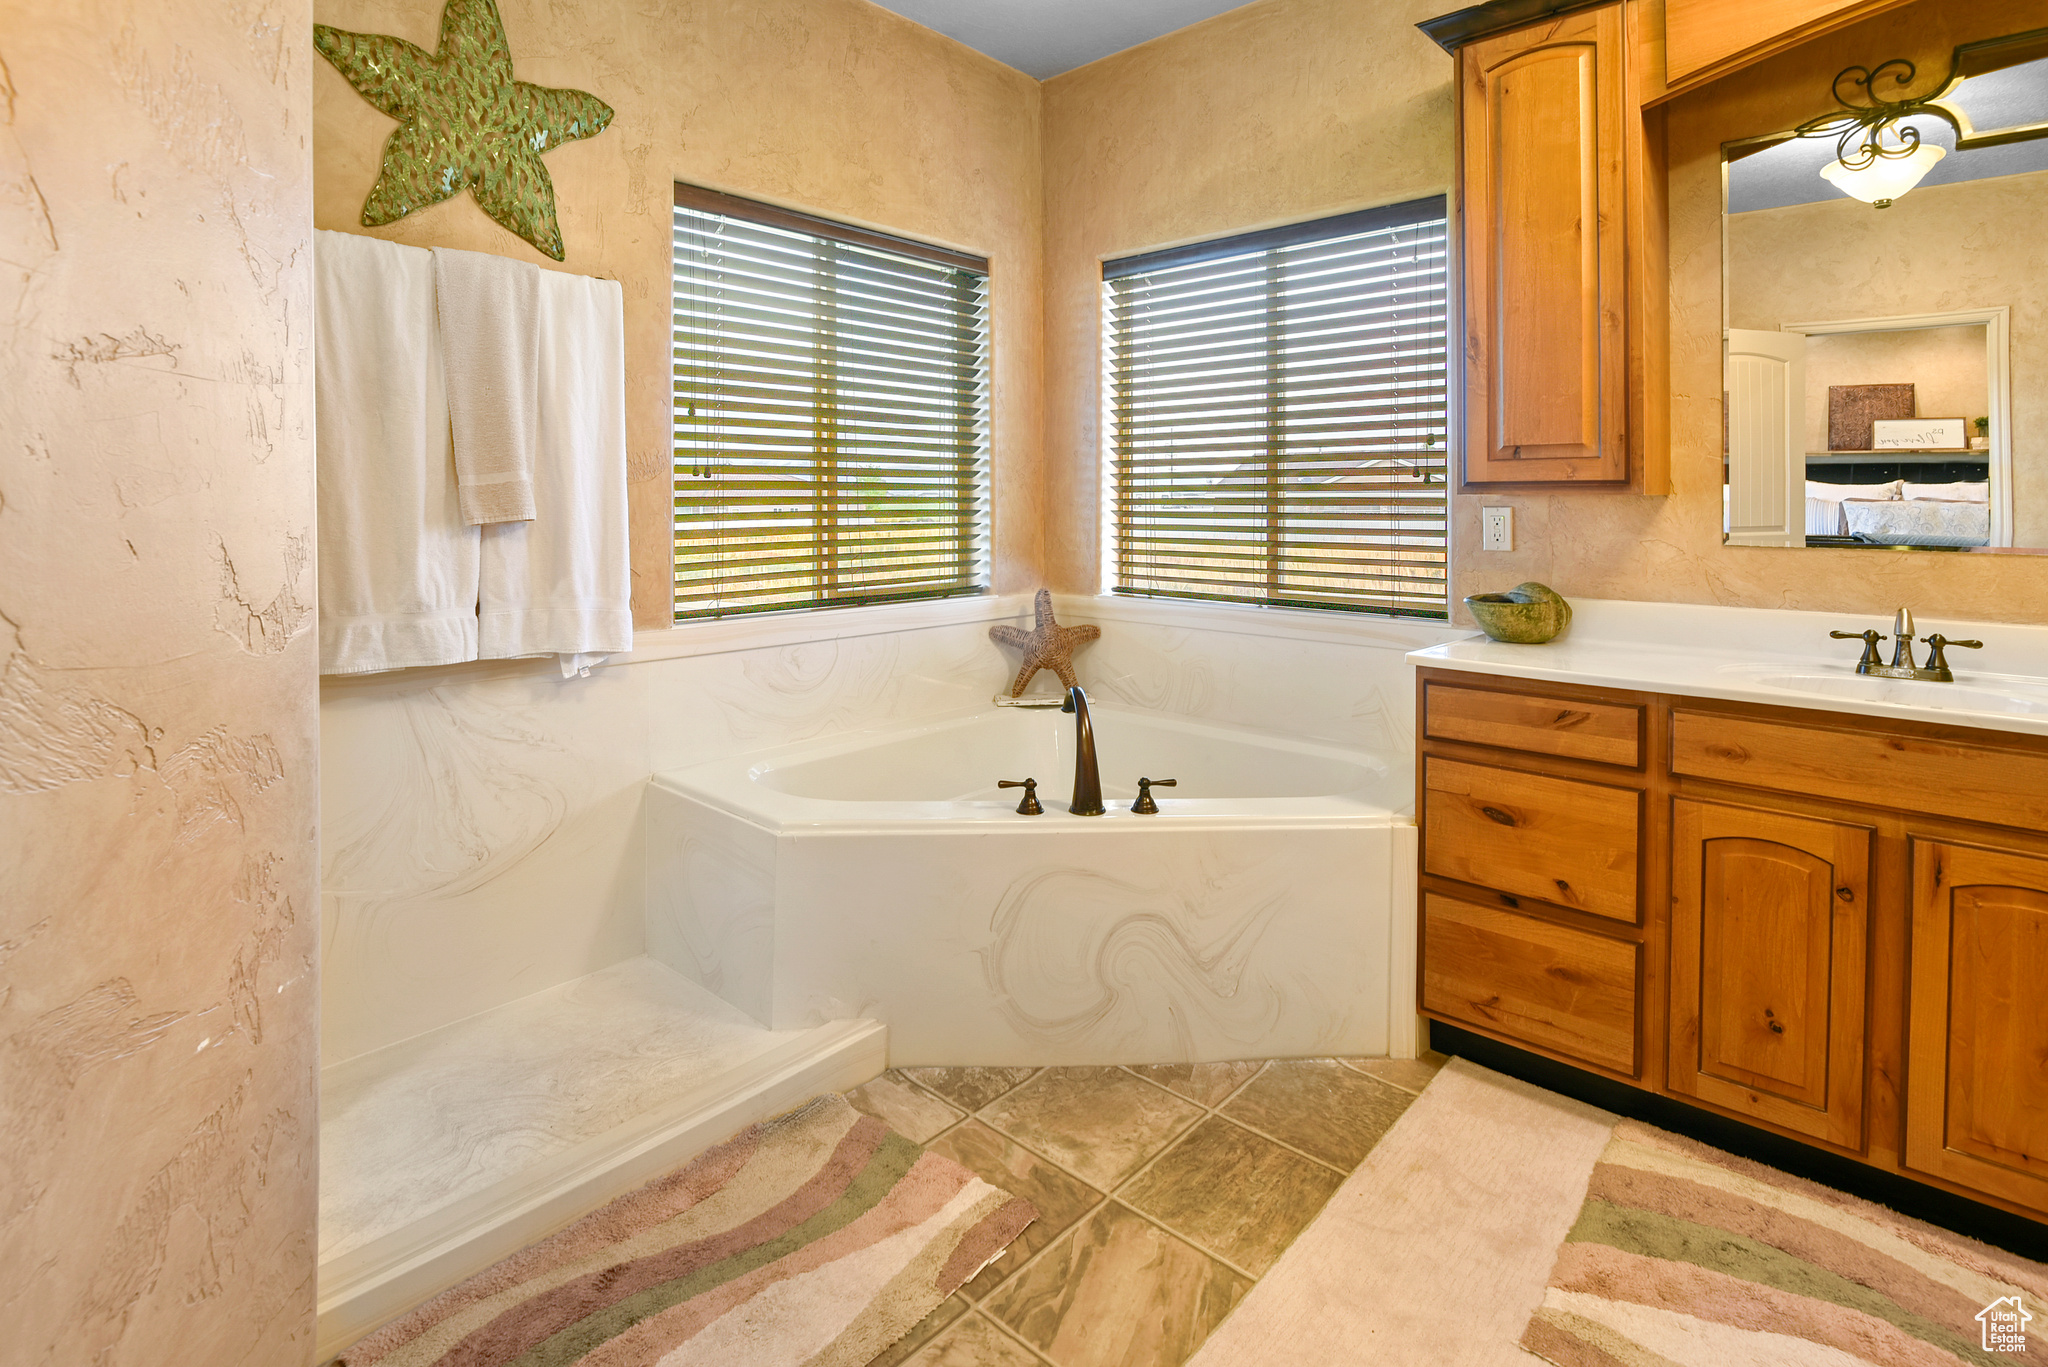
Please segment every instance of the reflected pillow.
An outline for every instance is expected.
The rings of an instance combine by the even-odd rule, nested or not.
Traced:
[[[1901,501],[1848,501],[1841,505],[1850,535],[1878,544],[1953,547],[1982,546],[1989,542],[1988,505],[1957,501],[1909,500]]]
[[[1806,501],[1805,532],[1807,536],[1847,536],[1847,526],[1842,512],[1843,504],[1836,500],[1808,497]]]
[[[1940,484],[1917,484],[1908,482],[1903,484],[1903,499],[1916,499],[1988,503],[1988,481],[1976,482],[1956,482]]]
[[[1809,479],[1806,483],[1806,497],[1839,501],[1846,499],[1871,500],[1897,500],[1905,496],[1902,492],[1903,480],[1897,480],[1875,484],[1840,484],[1819,482]]]

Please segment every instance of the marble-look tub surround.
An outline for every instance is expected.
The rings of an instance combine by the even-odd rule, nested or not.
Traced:
[[[980,707],[1010,682],[1015,660],[986,639],[991,622],[1029,625],[1030,601],[1024,595],[719,623],[641,634],[642,653],[568,681],[546,660],[324,681],[322,706],[323,1044],[329,1064],[407,1038],[642,953],[649,893],[642,833],[642,791],[650,774],[873,726]],[[1075,655],[1083,686],[1124,705],[1364,748],[1403,758],[1413,750],[1413,685],[1404,652],[1469,634],[1441,625],[1165,602],[1056,597],[1062,621],[1101,623],[1105,634]]]
[[[499,0],[519,79],[587,90],[617,111],[604,133],[548,153],[567,260],[556,264],[489,220],[465,193],[381,228],[365,229],[358,218],[392,125],[322,61],[310,75],[314,123],[314,226],[404,242],[483,251],[622,282],[625,306],[627,427],[635,621],[644,628],[666,627],[670,617],[672,184],[678,180],[986,255],[991,263],[994,585],[1002,593],[1035,586],[1042,534],[1040,371],[1040,84],[1019,72],[864,0]],[[441,6],[416,0],[317,0],[316,19],[342,29],[396,35],[433,50]]]
[[[311,1359],[314,1299],[316,790],[310,230],[309,5],[300,0],[234,5],[181,0],[0,0],[0,499],[0,1352],[10,1365],[285,1367]]]
[[[716,624],[642,636],[648,655],[688,647],[692,637],[715,637],[706,653],[616,660],[584,678],[566,680],[546,661],[323,681],[323,1049],[329,1065],[641,954],[646,890],[640,810],[645,780],[659,770],[986,701],[1006,671],[985,633],[990,622],[1028,620],[1021,595],[952,605],[815,614],[805,638],[747,648],[748,629]],[[875,630],[876,615],[886,622],[950,617],[950,625]],[[777,623],[754,622],[756,639],[775,632]]]

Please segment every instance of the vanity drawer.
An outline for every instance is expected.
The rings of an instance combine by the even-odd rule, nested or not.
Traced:
[[[1636,1077],[1638,945],[1513,913],[1434,894],[1424,895],[1422,1002],[1424,1011]]]
[[[1595,702],[1429,682],[1424,689],[1425,734],[1428,738],[1470,743],[1632,767],[1639,766],[1642,708],[1636,705]]]
[[[1642,801],[1640,791],[1431,757],[1425,759],[1423,814],[1426,872],[1633,924],[1637,921],[1638,847]]]
[[[1674,774],[2032,830],[2048,830],[2048,754],[1963,741],[1834,729],[1747,718],[1729,713],[1673,710],[1671,768]]]

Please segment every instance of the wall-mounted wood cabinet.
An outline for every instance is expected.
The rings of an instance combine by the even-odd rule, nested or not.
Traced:
[[[2048,1217],[2048,866],[2048,740],[1994,732],[1425,669],[1418,681],[1421,877],[1419,999],[1427,1016],[2035,1218]]]
[[[1640,109],[1639,8],[1618,0],[1469,42],[1458,51],[1460,274],[1463,302],[1463,482],[1468,488],[1507,485],[1582,485],[1664,492],[1666,451],[1663,325],[1661,115]]]
[[[1462,488],[1629,489],[1651,494],[1669,493],[1668,239],[1663,101],[1906,0],[1494,0],[1423,23],[1421,27],[1457,58],[1459,263],[1462,294]]]

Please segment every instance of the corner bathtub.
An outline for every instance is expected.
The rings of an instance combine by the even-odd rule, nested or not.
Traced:
[[[1107,816],[1068,815],[1075,737],[1072,715],[1009,707],[831,738],[655,775],[648,794],[649,952],[775,1029],[792,1029],[857,1015],[888,1023],[892,1065],[1163,1063],[1282,1056],[1412,1054],[1414,1043],[1412,911],[1415,850],[1409,760],[1108,705],[1091,707]],[[1139,775],[1179,780],[1156,793],[1159,815],[1130,813]],[[995,782],[1036,777],[1044,816],[1016,815],[1019,793]]]

